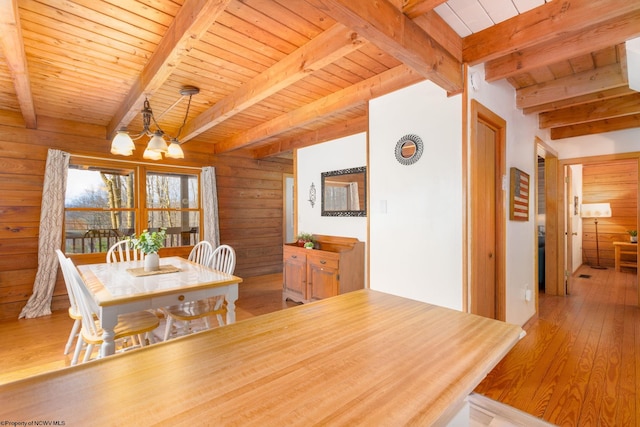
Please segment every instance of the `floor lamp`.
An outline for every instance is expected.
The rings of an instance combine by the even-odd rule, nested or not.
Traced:
[[[581,207],[581,218],[593,218],[595,226],[596,246],[596,254],[597,258],[596,265],[590,267],[596,269],[606,269],[606,267],[600,266],[599,257],[598,223],[598,218],[612,217],[610,203],[595,203],[593,204],[583,204]]]

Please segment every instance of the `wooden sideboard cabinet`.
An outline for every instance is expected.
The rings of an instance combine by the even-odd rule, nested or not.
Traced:
[[[355,238],[315,235],[318,249],[308,249],[292,244],[285,244],[283,252],[283,299],[289,299],[299,302],[309,302],[364,288],[364,243]]]

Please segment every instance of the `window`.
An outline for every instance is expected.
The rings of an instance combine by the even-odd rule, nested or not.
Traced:
[[[199,241],[197,237],[200,219],[198,181],[198,175],[177,174],[150,172],[146,176],[146,204],[148,229],[166,228],[169,242],[165,242],[165,246],[175,246],[192,245]]]
[[[91,161],[84,159],[72,159],[69,166],[65,204],[65,249],[68,254],[106,252],[112,244],[132,234],[137,234],[144,229],[167,228],[165,247],[187,246],[195,244],[199,239],[201,212],[199,200],[199,171],[156,167],[151,168],[124,163],[101,161]]]

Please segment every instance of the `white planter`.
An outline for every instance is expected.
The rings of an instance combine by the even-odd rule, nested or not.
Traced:
[[[152,253],[150,254],[146,254],[144,260],[144,271],[149,272],[154,271],[158,271],[159,269],[159,255],[156,253]]]
[[[630,236],[630,242],[633,243],[637,243],[638,239],[637,241],[637,236]]]

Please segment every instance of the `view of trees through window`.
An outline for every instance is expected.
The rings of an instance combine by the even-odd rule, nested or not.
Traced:
[[[106,252],[112,244],[145,228],[151,230],[167,228],[166,247],[192,245],[199,240],[199,224],[200,218],[198,176],[194,174],[166,173],[147,171],[143,168],[119,169],[70,165],[65,200],[65,245],[67,253],[79,253]],[[142,193],[136,190],[137,182],[146,183]]]

